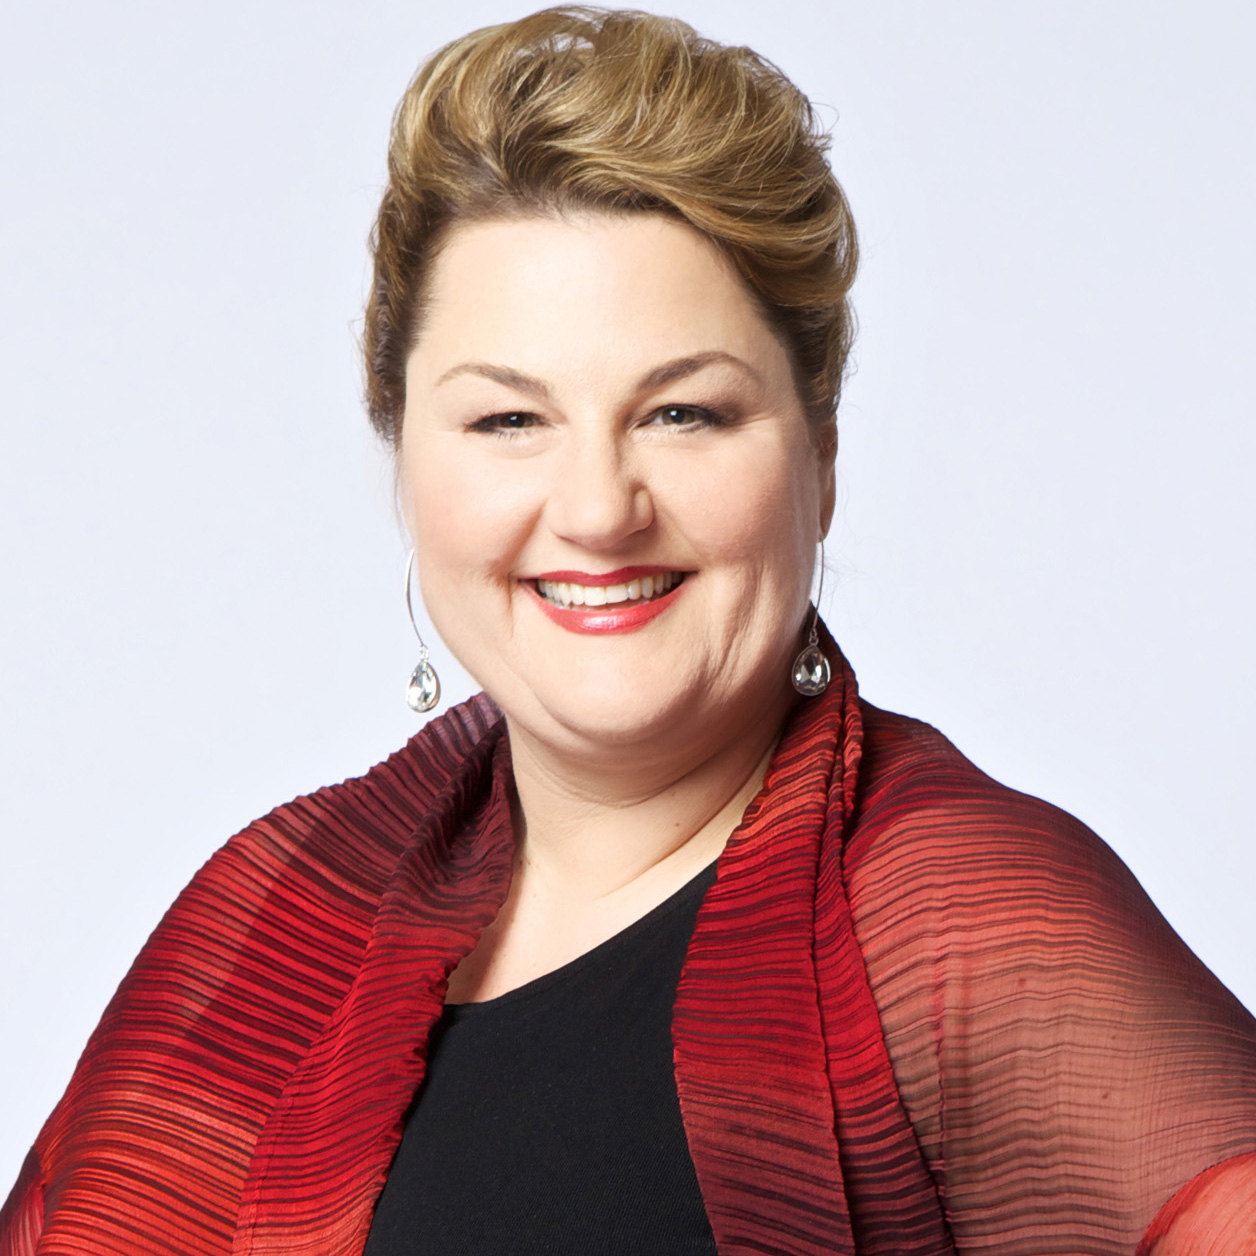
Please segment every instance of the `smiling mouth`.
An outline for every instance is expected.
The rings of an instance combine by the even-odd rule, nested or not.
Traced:
[[[659,598],[680,584],[686,573],[679,571],[668,571],[632,579],[622,584],[592,585],[538,579],[534,583],[538,594],[550,604],[565,608],[575,606],[598,607],[647,602]]]

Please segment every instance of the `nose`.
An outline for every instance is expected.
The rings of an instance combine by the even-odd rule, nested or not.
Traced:
[[[563,456],[555,460],[544,512],[545,523],[557,535],[590,551],[614,550],[626,540],[649,528],[654,519],[653,502],[648,488],[631,455],[605,427],[599,432],[571,435]]]

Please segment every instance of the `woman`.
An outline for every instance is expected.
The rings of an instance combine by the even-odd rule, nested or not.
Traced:
[[[360,1252],[476,1251],[999,1253],[1239,1251],[1256,1240],[1256,1025],[1171,933],[1113,855],[1070,817],[986,779],[929,727],[871,708],[809,605],[817,552],[834,510],[834,413],[849,339],[854,230],[804,99],[769,65],[658,18],[556,10],[459,40],[423,68],[398,110],[377,234],[366,347],[371,418],[392,443],[423,594],[436,627],[488,694],[446,714],[368,775],[279,808],[232,840],[183,892],[123,983],[5,1206],[0,1251]],[[424,707],[437,689],[422,657],[412,687]]]

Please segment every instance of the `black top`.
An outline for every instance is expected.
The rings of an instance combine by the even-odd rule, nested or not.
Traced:
[[[411,1111],[372,1222],[364,1256],[567,1256],[715,1256],[715,1247],[683,1129],[673,1070],[671,1019],[678,980],[702,898],[715,879],[714,863],[669,899],[611,939],[557,970],[490,1001],[447,1006],[431,1038],[426,1080]]]

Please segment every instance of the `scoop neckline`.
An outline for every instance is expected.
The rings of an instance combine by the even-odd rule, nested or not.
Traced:
[[[441,1019],[448,1025],[540,994],[576,975],[622,945],[630,942],[639,934],[648,930],[653,924],[685,906],[701,891],[703,895],[714,881],[718,859],[708,864],[666,899],[607,939],[557,968],[490,999],[455,1003],[445,1003]]]

